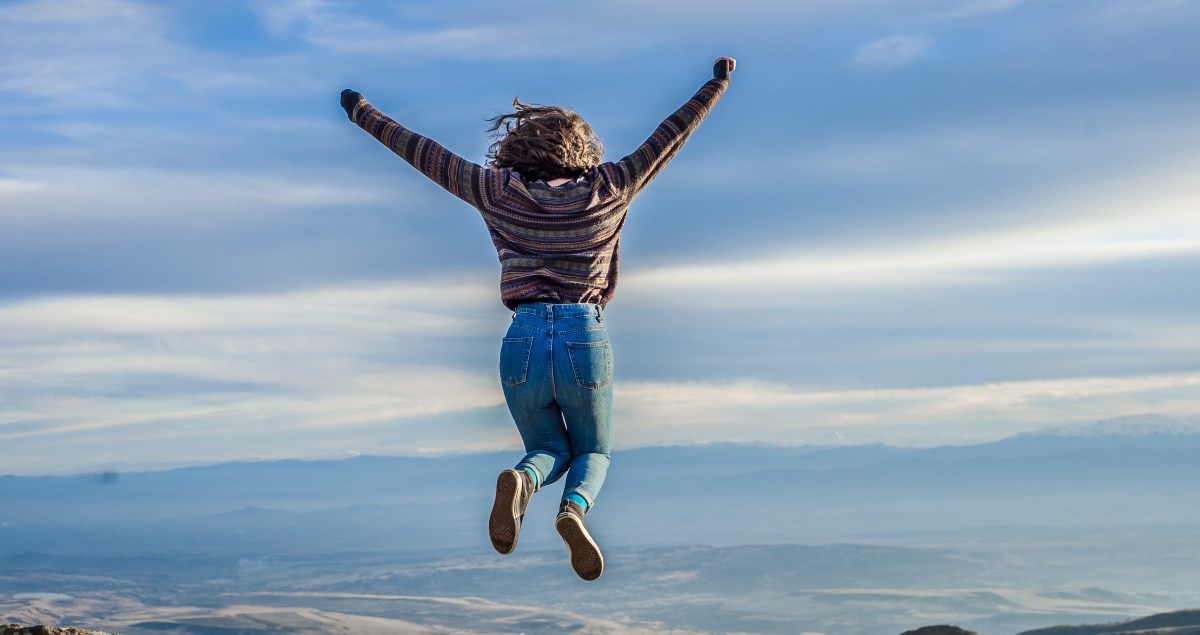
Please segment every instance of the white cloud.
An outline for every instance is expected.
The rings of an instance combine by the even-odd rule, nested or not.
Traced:
[[[63,165],[54,170],[42,165],[32,169],[9,163],[6,170],[18,177],[0,181],[0,224],[53,225],[68,219],[173,219],[210,222],[233,217],[244,219],[275,210],[332,207],[383,202],[394,196],[394,187],[340,171],[324,171],[317,173],[258,172],[251,175],[240,169],[180,169],[151,167]]]
[[[223,54],[190,43],[177,36],[175,20],[187,19],[176,6],[129,0],[23,0],[0,4],[0,93],[13,93],[26,99],[4,101],[3,110],[23,114],[59,109],[92,113],[105,110],[118,111],[180,110],[196,107],[195,97],[225,90],[226,98],[232,93],[269,94],[275,97],[315,86],[322,79],[314,72],[323,61],[293,57]]]
[[[798,248],[788,253],[740,262],[705,262],[632,272],[622,277],[624,293],[691,294],[697,287],[711,290],[705,297],[730,297],[739,293],[762,294],[764,289],[779,290],[819,287],[976,284],[1008,274],[1029,273],[1040,269],[1094,265],[1103,263],[1200,253],[1200,182],[1194,178],[1196,161],[1192,160],[1163,171],[1037,199],[1023,209],[989,210],[987,218],[1013,218],[1010,226],[957,235],[942,235],[915,242],[909,240],[900,246],[872,244],[857,248],[844,244],[824,250]]]
[[[152,6],[120,0],[35,0],[0,4],[0,91],[14,91],[91,108],[131,104],[135,92],[146,85],[143,76],[149,68],[159,72],[168,68],[176,56],[166,36],[169,26],[160,10]]]
[[[465,361],[449,362],[443,351],[502,332],[505,312],[492,307],[491,288],[442,282],[325,289],[266,296],[90,296],[45,298],[0,306],[0,444],[9,470],[38,470],[19,457],[56,454],[56,469],[81,468],[96,461],[143,461],[148,452],[164,460],[213,460],[329,454],[330,450],[364,452],[441,452],[519,447],[494,375],[494,351],[483,345]],[[1200,399],[1200,374],[1183,373],[1044,379],[932,387],[835,389],[746,380],[725,382],[617,381],[615,435],[620,446],[718,441],[947,443],[980,441],[1034,427],[1151,411],[1180,415],[1192,413]],[[1166,322],[1152,326],[1114,322],[1104,328],[1128,331],[1124,346],[1134,348],[1200,346],[1195,327]],[[429,417],[450,417],[431,427]],[[1002,343],[1010,353],[1021,343]]]
[[[434,4],[362,12],[351,3],[302,0],[255,5],[264,24],[275,36],[309,43],[282,57],[214,53],[171,35],[176,14],[168,5],[115,0],[65,0],[0,3],[0,92],[28,97],[30,139],[0,146],[0,232],[17,226],[40,239],[78,219],[133,221],[205,218],[237,231],[232,216],[371,203],[396,195],[395,183],[338,170],[331,162],[288,163],[295,153],[321,154],[338,146],[298,108],[270,108],[364,59],[375,65],[457,58],[533,58],[589,53],[608,55],[697,31],[695,25],[791,26],[851,16],[857,29],[899,34],[864,44],[854,63],[871,68],[892,68],[928,55],[931,41],[918,33],[933,19],[965,18],[1014,9],[1018,0],[858,0],[805,3],[755,0],[731,14],[726,4],[628,2],[598,17],[581,4],[544,11],[527,1],[450,14]],[[495,287],[434,278],[426,286],[402,283],[254,296],[55,296],[0,306],[0,449],[17,456],[54,456],[64,447],[102,446],[128,460],[152,454],[177,458],[306,455],[332,445],[355,451],[439,450],[514,446],[514,436],[501,411],[486,415],[499,427],[474,436],[450,425],[417,430],[416,422],[503,408],[494,378],[494,349],[449,360],[440,353],[498,335],[505,316],[495,304]],[[740,263],[701,261],[623,272],[620,309],[662,305],[677,297],[726,311],[740,294],[786,305],[808,289],[804,302],[864,303],[862,298],[893,288],[938,287],[1035,277],[1048,270],[1200,253],[1196,161],[1180,159],[1177,171],[1100,183],[985,209],[965,204],[954,231],[914,240],[902,220],[882,230],[907,234],[903,244],[843,243],[808,252],[791,245]],[[1025,423],[1097,418],[1149,410],[1176,412],[1198,401],[1194,376],[1155,374],[1150,363],[1136,362],[1137,375],[926,388],[844,390],[752,382],[618,383],[619,441],[626,445],[704,440],[927,440],[975,439]],[[1147,124],[1139,130],[1075,101],[1067,114],[1028,128],[976,120],[964,129],[921,130],[851,147],[828,147],[780,165],[807,178],[890,175],[936,180],[946,165],[961,162],[1038,170],[1087,163],[1086,153],[1130,152],[1125,164],[1145,164],[1134,148],[1186,146],[1195,135],[1189,114],[1164,118],[1139,95],[1112,109]],[[1145,319],[1103,327],[1121,336],[1103,352],[1190,351],[1200,346],[1195,327],[1177,321]],[[970,340],[919,341],[950,359],[955,353],[1069,349],[1087,357],[1096,341],[1006,338],[978,322],[964,325],[987,333]],[[67,123],[42,114],[46,106],[158,109],[196,95],[197,125],[175,109],[168,120],[124,116]],[[1105,3],[1108,17],[1178,18],[1184,2]],[[279,147],[246,159],[240,143],[271,126]],[[443,194],[424,187],[403,190],[406,206]],[[1104,143],[1079,142],[1080,129],[1095,120]],[[914,353],[914,340],[882,342],[899,358]],[[383,429],[403,430],[403,443],[375,445]],[[599,21],[584,37],[573,28],[583,16]],[[227,107],[226,96],[264,108]],[[1046,111],[1008,116],[1038,120]],[[677,178],[705,177],[700,167]],[[340,117],[330,97],[328,118]],[[950,203],[973,198],[956,191]],[[178,236],[193,225],[173,224]]]
[[[255,2],[253,7],[267,29],[278,38],[295,34],[311,44],[339,53],[403,54],[415,58],[451,56],[464,59],[539,58],[586,52],[604,54],[615,49],[613,45],[621,43],[623,48],[649,44],[644,38],[634,38],[621,30],[568,28],[564,21],[575,23],[570,17],[558,11],[547,12],[541,7],[530,11],[508,7],[494,15],[495,21],[487,22],[475,17],[475,9],[462,14],[440,15],[443,23],[433,27],[429,21],[409,24],[403,17],[382,15],[374,5],[359,14],[350,5],[319,0],[290,0],[285,2]]]
[[[481,298],[491,298],[492,289],[444,280],[431,284],[396,283],[388,285],[321,289],[269,295],[186,296],[64,296],[36,299],[0,305],[0,342],[5,342],[10,352],[34,341],[60,342],[71,337],[83,339],[130,334],[154,336],[185,333],[198,339],[207,333],[217,337],[228,334],[288,337],[291,330],[337,332],[348,335],[414,333],[441,335],[474,324],[487,317],[450,317],[432,314],[417,307],[436,306],[439,313],[474,307]]]
[[[1091,421],[1152,410],[1177,416],[1193,415],[1200,400],[1200,373],[1123,377],[1088,377],[919,388],[832,390],[814,390],[799,386],[746,381],[726,383],[669,383],[642,382],[617,385],[616,396],[618,440],[625,446],[698,442],[834,443],[840,438],[852,443],[883,442],[901,445],[920,445],[980,442],[1060,422]]]
[[[929,40],[923,36],[911,35],[897,35],[883,38],[866,43],[859,50],[853,61],[857,65],[870,68],[891,68],[906,64],[923,55],[929,47]]]
[[[982,15],[1009,10],[1025,0],[922,0],[918,2],[891,0],[848,0],[813,2],[790,2],[779,0],[750,0],[733,9],[726,4],[667,1],[650,3],[621,0],[608,4],[601,13],[586,5],[562,5],[548,12],[543,4],[525,0],[496,5],[468,2],[456,13],[432,13],[419,7],[394,8],[390,14],[376,6],[323,0],[288,0],[281,2],[258,1],[252,5],[266,29],[276,37],[298,36],[308,42],[331,51],[347,53],[403,54],[417,58],[447,56],[469,59],[544,58],[575,54],[611,55],[670,39],[699,25],[719,25],[726,28],[781,29],[835,19],[871,17],[872,22],[884,22],[915,15],[926,21]],[[881,39],[862,55],[864,64],[884,66],[907,62],[922,51],[928,42],[913,35]]]
[[[22,195],[42,191],[46,188],[45,184],[31,179],[22,179],[4,178],[0,180],[0,200],[7,196]]]
[[[652,271],[628,274],[625,278],[628,287],[638,287],[639,292],[658,290],[668,293],[698,288],[723,289],[735,295],[738,291],[752,294],[768,288],[778,290],[817,287],[980,284],[999,278],[998,274],[1052,267],[1091,265],[1117,261],[1200,253],[1200,236],[1192,232],[1178,238],[1148,239],[1126,239],[1090,226],[1056,228],[1034,228],[986,236],[970,236],[894,249],[876,249],[853,252],[837,251],[759,261],[667,267]]]
[[[949,3],[930,14],[930,18],[938,20],[972,18],[1010,11],[1028,2],[1028,0],[971,0],[964,2]]]
[[[288,34],[295,28],[302,27],[307,23],[320,21],[325,14],[332,13],[337,6],[324,0],[286,0],[279,2],[256,1],[251,3],[251,7],[265,27],[267,31],[277,36],[283,36]]]
[[[291,456],[321,453],[317,448],[345,443],[355,451],[401,451],[406,445],[379,447],[371,440],[400,433],[411,420],[498,407],[503,400],[495,377],[475,366],[458,367],[442,355],[461,337],[500,331],[502,310],[493,307],[492,289],[444,282],[436,285],[403,284],[328,289],[263,296],[88,296],[47,298],[0,305],[0,444],[9,470],[26,454],[41,455],[45,447],[88,441],[86,450],[61,449],[61,464],[85,465],[103,449],[124,460],[145,459],[148,443],[166,444],[153,452],[185,461],[193,445],[204,448],[202,458],[221,460],[244,456]],[[453,450],[462,431],[450,425],[444,430],[410,430],[406,435],[422,442],[409,448]],[[475,450],[511,442],[509,426],[461,443]],[[426,350],[420,365],[403,362],[408,350]],[[481,349],[480,360],[491,360],[495,352]]]

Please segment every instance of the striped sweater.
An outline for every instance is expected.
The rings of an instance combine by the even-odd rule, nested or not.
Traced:
[[[603,163],[573,182],[553,187],[542,181],[527,182],[516,172],[507,168],[486,168],[457,156],[433,140],[405,128],[361,99],[351,112],[351,120],[436,183],[480,211],[501,262],[501,300],[510,309],[528,301],[607,304],[614,296],[618,275],[619,238],[631,201],[664,167],[704,119],[728,86],[729,79],[713,79],[704,84],[689,101],[662,122],[648,139],[632,153],[616,162]]]

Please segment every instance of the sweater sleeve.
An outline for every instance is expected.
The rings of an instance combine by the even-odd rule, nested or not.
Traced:
[[[478,208],[486,170],[479,165],[462,158],[431,139],[411,131],[382,113],[363,99],[353,109],[351,116],[352,121],[437,184],[474,207]]]
[[[646,141],[632,153],[617,162],[617,171],[623,181],[622,186],[626,193],[626,198],[631,199],[643,189],[675,155],[708,114],[729,85],[729,79],[712,79],[705,83],[692,98],[661,123]]]

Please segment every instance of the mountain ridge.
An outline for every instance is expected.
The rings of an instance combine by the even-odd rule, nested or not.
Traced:
[[[1060,625],[1021,631],[1018,635],[1200,635],[1200,609],[1188,609],[1157,614],[1125,621],[1086,625]],[[987,635],[950,625],[934,625],[906,631],[900,635]]]
[[[808,444],[798,445],[759,443],[708,443],[685,445],[675,444],[644,446],[615,450],[620,455],[672,450],[678,459],[693,455],[700,459],[714,451],[735,454],[772,454],[788,458],[801,458],[813,466],[853,465],[877,461],[886,456],[893,458],[922,457],[940,459],[966,459],[985,454],[1021,453],[1029,451],[1034,444],[1041,444],[1045,451],[1053,452],[1089,444],[1120,446],[1121,440],[1137,440],[1144,443],[1170,444],[1179,440],[1200,441],[1200,415],[1172,416],[1149,413],[1105,419],[1086,423],[1049,426],[981,443],[915,447],[895,446],[877,442],[849,445]],[[55,474],[0,474],[0,484],[11,478],[36,479],[90,478],[110,483],[127,475],[172,473],[195,474],[216,468],[254,471],[262,466],[307,468],[319,464],[364,464],[400,460],[413,463],[424,463],[484,460],[492,456],[503,462],[521,451],[514,449],[467,453],[396,455],[361,454],[347,457],[330,457],[247,459],[195,463],[174,466],[125,464],[124,471],[114,466]]]
[[[1200,416],[1178,416],[1174,417],[1153,413],[1118,417],[1086,423],[1050,426],[1033,432],[1019,433],[1016,437],[1027,436],[1095,437],[1106,436],[1141,437],[1146,436],[1187,436],[1200,435]]]
[[[1025,631],[1017,635],[1195,635],[1200,634],[1200,609],[1190,609],[1152,615],[1132,620],[1102,624],[1074,626],[1055,626]]]

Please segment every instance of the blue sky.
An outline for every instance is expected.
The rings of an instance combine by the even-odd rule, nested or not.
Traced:
[[[622,284],[607,314],[617,362],[615,440],[618,446],[716,441],[927,445],[976,442],[1049,425],[1152,412],[1187,416],[1200,411],[1200,119],[1200,5],[1182,0],[854,0],[565,4],[465,2],[21,0],[0,2],[0,474],[229,459],[426,453],[518,447],[495,376],[498,343],[509,316],[498,300],[498,264],[481,220],[345,120],[337,93],[351,86],[398,120],[478,162],[487,148],[486,118],[504,112],[513,98],[574,107],[592,123],[614,159],[628,152],[706,79],[718,54],[740,60],[731,89],[683,151],[634,205],[622,241]]]

